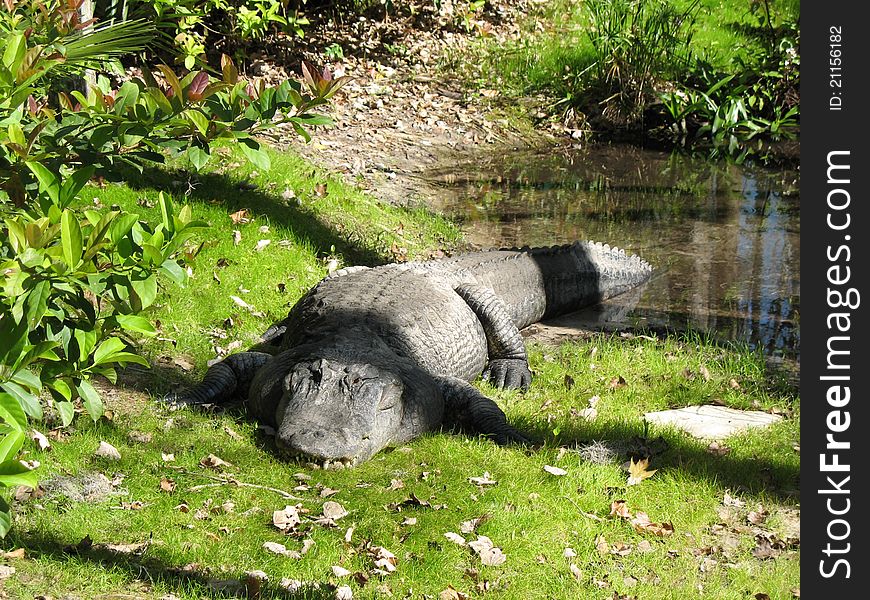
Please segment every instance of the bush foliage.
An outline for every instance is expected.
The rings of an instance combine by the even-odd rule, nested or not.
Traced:
[[[249,161],[264,169],[270,161],[252,134],[261,129],[288,122],[305,140],[310,138],[309,128],[329,121],[312,110],[325,103],[345,81],[303,65],[304,82],[287,81],[273,87],[243,81],[229,57],[222,58],[220,80],[201,70],[180,75],[166,65],[115,85],[102,74],[86,93],[70,88],[70,78],[146,46],[151,28],[138,20],[100,26],[80,20],[81,0],[27,1],[5,0],[0,11],[0,37],[4,47],[0,61],[0,321],[0,487],[36,484],[29,466],[18,459],[29,420],[49,417],[65,427],[81,409],[97,420],[104,410],[93,380],[96,375],[115,381],[116,367],[130,363],[149,364],[131,349],[131,336],[153,334],[155,330],[145,315],[164,280],[182,283],[188,278],[184,263],[199,251],[192,238],[206,225],[192,221],[188,206],[176,211],[167,195],[160,197],[161,221],[152,226],[135,213],[78,208],[77,196],[92,178],[119,179],[123,174],[174,155],[185,155],[195,169],[207,164],[214,140],[225,139],[236,141]],[[6,502],[0,500],[0,536],[7,532],[11,522]]]

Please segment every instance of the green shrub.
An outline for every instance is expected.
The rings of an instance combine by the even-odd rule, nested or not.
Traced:
[[[700,142],[710,145],[712,154],[732,156],[741,161],[750,155],[763,152],[765,142],[794,138],[799,128],[799,76],[800,60],[798,27],[796,22],[785,22],[780,28],[768,30],[769,43],[763,48],[747,54],[746,58],[736,57],[731,67],[732,74],[722,74],[700,62],[695,64],[693,82],[688,85],[675,85],[675,89],[660,96],[672,129],[681,143]]]
[[[285,35],[302,37],[309,22],[294,6],[305,2],[298,3],[282,0],[132,0],[125,2],[114,0],[97,0],[97,13],[108,19],[124,21],[132,16],[137,16],[155,20],[159,29],[163,32],[178,61],[188,69],[193,69],[197,64],[204,65],[207,59],[206,49],[219,41],[232,49],[249,41],[262,39],[271,32]]]
[[[590,15],[590,27],[587,33],[594,52],[594,65],[576,82],[580,86],[590,88],[598,98],[604,98],[605,110],[614,121],[628,122],[636,120],[660,84],[673,79],[684,71],[690,60],[690,47],[698,1],[692,2],[682,11],[664,0],[590,0],[585,3]]]
[[[70,75],[145,46],[147,32],[136,21],[88,29],[78,22],[77,0],[47,2],[34,11],[32,3],[8,1],[0,11],[0,37],[4,49],[0,58],[0,323],[0,488],[35,482],[28,466],[17,459],[28,419],[43,419],[45,405],[62,427],[70,424],[78,403],[95,421],[104,413],[99,394],[91,382],[96,375],[114,381],[118,364],[149,364],[132,350],[131,336],[153,334],[155,330],[143,313],[153,304],[162,281],[186,282],[185,262],[199,250],[189,242],[205,225],[191,221],[189,207],[175,212],[168,197],[160,196],[161,222],[152,227],[133,212],[75,210],[77,195],[94,175],[117,180],[125,170],[164,160],[166,153],[186,156],[194,168],[201,168],[210,158],[210,144],[217,139],[234,139],[248,159],[260,168],[269,168],[269,159],[251,133],[278,123],[290,123],[303,138],[311,138],[307,128],[329,121],[311,110],[327,101],[346,81],[303,65],[304,82],[286,81],[274,88],[242,81],[229,57],[222,59],[222,79],[214,80],[203,70],[180,77],[166,65],[158,66],[160,80],[146,69],[143,75],[114,88],[102,75],[88,93],[59,89]],[[5,501],[0,504],[0,537],[6,533],[11,522]]]

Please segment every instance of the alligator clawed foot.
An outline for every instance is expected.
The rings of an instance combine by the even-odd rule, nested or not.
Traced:
[[[532,375],[527,362],[525,359],[492,359],[482,373],[483,380],[487,381],[499,389],[520,389],[524,391],[528,389],[531,383]]]

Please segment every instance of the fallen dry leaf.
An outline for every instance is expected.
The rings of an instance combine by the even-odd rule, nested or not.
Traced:
[[[408,517],[403,520],[400,524],[400,525],[405,526],[412,526],[417,524],[417,518],[415,517]]]
[[[26,557],[26,552],[24,548],[18,548],[11,551],[1,553],[3,557],[9,559],[22,559]]]
[[[723,505],[727,506],[742,507],[745,505],[745,502],[737,497],[733,497],[727,492],[724,494]]]
[[[764,509],[759,505],[756,511],[750,511],[747,515],[747,521],[751,524],[756,525],[760,525],[766,520],[770,513]]]
[[[468,600],[468,595],[464,593],[457,590],[451,586],[449,586],[445,589],[439,593],[439,600]]]
[[[323,512],[323,517],[327,519],[337,520],[347,515],[348,511],[339,503],[334,501],[328,501],[324,503],[322,508]]]
[[[120,460],[121,456],[118,450],[113,446],[105,441],[101,441],[98,448],[94,454],[99,457],[106,458],[112,460]]]
[[[460,532],[466,534],[473,533],[481,524],[485,522],[490,518],[490,514],[487,513],[480,516],[470,520],[462,522],[460,526]]]
[[[30,438],[36,443],[39,450],[46,451],[51,450],[51,445],[46,436],[40,432],[34,429],[32,429],[30,434]]]
[[[217,456],[213,454],[209,454],[201,460],[199,464],[204,467],[208,468],[217,469],[225,467],[229,467],[233,465],[232,464],[223,460]]]
[[[337,577],[346,577],[352,574],[352,572],[345,568],[334,564],[331,568],[333,574]]]
[[[165,477],[162,477],[160,481],[159,486],[160,490],[164,492],[170,493],[174,492],[176,487],[176,483],[172,480]]]
[[[582,581],[583,575],[582,571],[576,564],[572,563],[569,566],[569,570],[574,578],[579,581]]]
[[[728,454],[731,452],[731,448],[725,445],[715,441],[708,445],[706,450],[709,454],[720,457]]]
[[[0,580],[6,579],[12,576],[16,571],[15,567],[7,565],[0,565]]]
[[[236,225],[242,223],[246,223],[250,222],[249,213],[247,209],[242,209],[229,215],[233,224]]]
[[[543,470],[548,473],[555,476],[562,476],[567,475],[568,471],[564,469],[557,467],[549,465],[544,465]]]
[[[260,252],[261,251],[271,244],[271,240],[269,239],[262,239],[257,242],[257,243],[254,248],[254,251]]]
[[[486,536],[479,535],[476,541],[468,542],[468,545],[480,558],[483,564],[489,566],[496,566],[502,564],[506,561],[506,557],[500,548],[495,547],[491,539]]]
[[[497,481],[493,480],[489,472],[484,472],[483,476],[477,477],[470,477],[469,480],[472,484],[480,486],[488,486],[497,485]]]
[[[654,550],[651,543],[647,540],[641,540],[637,545],[637,551],[644,553],[650,552]]]
[[[334,596],[335,600],[353,600],[353,592],[349,585],[344,585],[337,588]]]
[[[635,530],[639,533],[651,533],[655,535],[664,536],[671,535],[674,531],[673,524],[665,522],[661,524],[656,524],[651,521],[646,513],[638,511],[630,521]]]
[[[641,459],[636,463],[632,457],[629,469],[629,476],[627,481],[627,485],[636,485],[640,483],[645,479],[651,477],[658,469],[647,470],[649,463],[649,459]]]
[[[242,235],[240,231],[238,230],[233,230],[232,234],[233,238],[233,245],[237,247],[240,243],[242,239]]]
[[[617,542],[612,545],[610,549],[610,553],[620,556],[625,556],[629,555],[632,551],[632,546],[624,542]]]
[[[391,573],[395,571],[397,567],[397,559],[395,555],[384,547],[374,547],[370,550],[373,554],[374,562],[375,567],[387,573]]]
[[[288,505],[282,510],[277,510],[273,512],[272,522],[275,527],[284,532],[288,532],[297,526],[301,521],[299,514],[298,507]]]
[[[261,546],[267,551],[279,555],[297,559],[301,558],[301,554],[296,551],[288,550],[283,544],[267,541]]]
[[[465,546],[467,542],[464,537],[454,532],[446,532],[444,535],[447,539],[456,544],[461,546]]]
[[[94,545],[94,547],[107,550],[113,553],[118,554],[130,555],[131,554],[140,554],[149,546],[150,542],[139,542],[141,543],[119,544],[104,544]]]
[[[631,514],[628,508],[627,504],[625,500],[616,500],[611,503],[610,512],[610,516],[617,516],[623,518],[631,518]]]

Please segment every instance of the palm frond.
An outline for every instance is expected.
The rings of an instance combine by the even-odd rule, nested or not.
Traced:
[[[66,63],[71,66],[93,67],[97,63],[108,58],[112,59],[143,50],[151,41],[156,33],[153,23],[142,19],[130,21],[120,22],[104,25],[84,32],[80,35],[70,39],[64,43]]]

